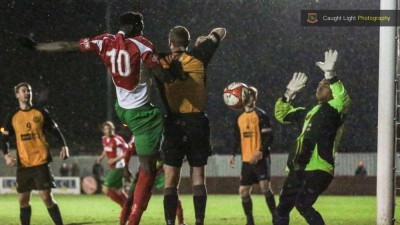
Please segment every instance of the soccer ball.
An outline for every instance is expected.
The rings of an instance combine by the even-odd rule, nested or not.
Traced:
[[[233,82],[224,89],[224,93],[223,96],[225,104],[229,107],[234,109],[238,109],[243,107],[246,100],[249,94],[248,86],[246,84],[238,82]]]

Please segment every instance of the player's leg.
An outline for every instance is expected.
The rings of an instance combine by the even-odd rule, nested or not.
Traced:
[[[135,144],[141,167],[139,172],[138,181],[134,193],[133,206],[129,220],[129,224],[139,224],[142,215],[146,208],[151,196],[151,191],[156,175],[156,163],[159,156],[158,150],[163,128],[163,119],[160,111],[149,103],[145,105],[134,109],[123,109],[116,103],[116,110],[118,115],[122,122],[126,124],[135,135]]]
[[[123,181],[123,168],[119,168],[117,169],[113,169],[109,170],[104,180],[103,187],[102,189],[104,194],[106,195],[112,200],[118,204],[119,204],[122,208],[125,202],[126,198],[126,194],[122,191]]]
[[[30,203],[31,191],[27,191],[27,192],[18,193],[18,198],[20,210],[20,221],[21,225],[30,225],[31,213],[31,207]]]
[[[273,225],[289,225],[290,217],[290,211],[294,208],[298,192],[299,192],[303,182],[303,176],[301,172],[290,172],[284,183],[279,199],[279,203],[275,211],[273,219]]]
[[[196,221],[196,225],[200,225],[204,224],[205,214],[206,210],[207,196],[207,192],[205,182],[205,167],[211,152],[210,143],[210,132],[209,121],[205,114],[193,114],[195,115],[186,117],[186,124],[184,128],[186,134],[188,134],[187,141],[188,145],[190,145],[186,155],[189,164],[191,168],[190,174],[192,182],[193,190],[193,200],[194,204]]]
[[[48,210],[48,212],[53,221],[56,225],[62,225],[63,223],[63,222],[60,210],[58,206],[58,205],[54,199],[50,189],[48,190],[40,190],[38,191],[39,195],[46,206]]]
[[[171,225],[175,223],[177,213],[178,201],[178,189],[177,189],[180,179],[181,168],[185,154],[185,149],[183,145],[183,141],[185,138],[182,127],[186,123],[176,116],[168,115],[165,120],[165,124],[164,133],[161,145],[162,157],[163,157],[165,177],[164,196],[164,209],[165,221],[167,225]]]
[[[34,184],[33,181],[32,176],[28,168],[19,168],[18,167],[16,176],[17,186],[18,198],[20,210],[20,221],[21,225],[30,225],[31,213],[32,212],[30,203],[31,191]]]
[[[195,167],[191,166],[190,172],[190,176],[192,181],[193,197],[194,206],[195,210],[196,225],[203,225],[204,223],[206,207],[207,199],[207,192],[205,184],[205,166]]]
[[[239,189],[239,193],[242,200],[242,205],[246,218],[246,225],[254,225],[253,211],[253,207],[252,200],[250,195],[251,187],[253,186],[249,185],[240,185]]]
[[[133,204],[131,212],[129,219],[129,225],[138,225],[141,219],[142,214],[146,209],[151,197],[152,193],[152,188],[155,180],[156,174],[156,164],[159,157],[158,153],[151,155],[138,155],[140,163],[138,181],[134,191]]]
[[[134,195],[134,191],[136,186],[139,174],[137,171],[132,181],[131,185],[129,189],[127,198],[121,211],[120,220],[120,225],[125,225],[128,220],[133,204]]]
[[[46,206],[48,210],[49,214],[53,221],[56,225],[61,225],[64,223],[63,222],[60,210],[57,203],[56,202],[51,191],[51,188],[55,188],[56,187],[52,173],[50,168],[48,164],[44,164],[46,165],[38,166],[35,170],[35,176],[34,180],[35,184],[35,189],[37,189],[39,194],[39,195]]]
[[[169,157],[165,157],[166,161],[164,165],[165,177],[164,200],[164,210],[165,220],[167,225],[174,225],[177,213],[178,201],[178,192],[177,188],[179,183],[181,170],[181,166],[183,158],[183,156],[179,156],[181,158],[169,159]],[[173,164],[178,166],[172,166],[167,164]]]
[[[185,225],[184,222],[184,217],[182,204],[178,196],[178,203],[177,207],[176,212],[178,223],[178,225]]]
[[[261,191],[265,197],[265,199],[271,215],[275,215],[274,214],[276,208],[276,204],[272,190],[270,184],[270,158],[269,156],[264,159],[259,161],[255,166],[256,173],[258,178]]]
[[[318,198],[320,194],[326,190],[331,182],[333,178],[330,174],[322,171],[311,171],[305,173],[305,181],[303,187],[299,192],[295,204],[296,208],[300,213],[306,220],[310,225],[326,225],[322,217],[319,212],[312,207]]]

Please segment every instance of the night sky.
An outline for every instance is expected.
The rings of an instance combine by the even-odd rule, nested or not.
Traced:
[[[323,59],[323,52],[329,48],[337,49],[339,53],[337,72],[347,89],[352,99],[352,105],[347,117],[345,133],[339,151],[344,152],[376,152],[379,27],[301,27],[300,22],[300,9],[379,9],[379,2],[371,0],[304,1],[208,0],[187,1],[179,0],[131,1],[56,0],[50,1],[18,1],[4,0],[0,7],[0,120],[4,120],[7,113],[18,106],[11,88],[18,83],[24,81],[31,83],[35,94],[34,101],[37,106],[47,106],[64,132],[71,149],[71,154],[92,154],[101,151],[101,133],[98,126],[106,119],[107,101],[106,69],[97,55],[76,53],[60,54],[38,53],[19,47],[16,39],[21,35],[27,35],[41,42],[60,40],[74,41],[106,32],[106,8],[111,7],[111,24],[113,33],[118,32],[118,15],[126,11],[140,11],[144,16],[145,27],[144,35],[154,43],[159,52],[168,52],[168,32],[174,25],[182,25],[188,28],[194,41],[199,35],[207,35],[214,27],[224,27],[228,30],[226,38],[221,44],[208,67],[207,76],[208,98],[207,113],[211,121],[213,152],[218,153],[228,152],[232,142],[232,123],[239,112],[228,109],[224,104],[222,97],[223,90],[230,82],[239,81],[257,87],[259,91],[258,107],[264,109],[272,119],[274,132],[273,152],[288,152],[299,132],[292,127],[279,125],[273,117],[273,110],[276,99],[283,95],[286,86],[294,72],[301,71],[309,75],[309,81],[305,89],[294,101],[297,106],[312,107],[316,102],[314,95],[317,84],[323,77],[323,73],[315,66],[315,62]],[[155,89],[152,97],[154,103],[162,108],[157,91]],[[114,117],[114,121],[118,124],[118,119]],[[125,129],[124,134],[129,135]]]

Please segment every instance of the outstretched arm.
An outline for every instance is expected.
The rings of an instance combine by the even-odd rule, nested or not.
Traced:
[[[56,41],[55,42],[43,43],[38,43],[31,38],[24,36],[25,37],[20,37],[19,41],[21,45],[27,48],[38,51],[53,52],[80,52],[80,46],[79,42]]]

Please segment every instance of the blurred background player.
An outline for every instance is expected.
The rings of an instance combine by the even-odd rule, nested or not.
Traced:
[[[259,184],[262,193],[264,194],[267,205],[272,216],[273,216],[276,206],[274,196],[270,186],[270,170],[271,163],[270,154],[270,150],[273,139],[272,129],[269,117],[267,116],[265,112],[256,106],[258,92],[256,88],[249,86],[249,92],[248,99],[245,100],[244,112],[238,117],[235,127],[235,139],[236,143],[232,153],[233,153],[229,161],[230,165],[233,166],[235,162],[235,157],[236,149],[241,149],[242,159],[241,178],[239,190],[239,193],[242,199],[242,204],[247,220],[247,225],[254,225],[253,213],[252,212],[253,205],[250,195],[253,184]]]
[[[338,55],[337,51],[328,50],[325,54],[325,62],[317,62],[316,65],[322,69],[325,77],[319,84],[315,94],[318,104],[308,112],[302,107],[293,107],[291,102],[294,98],[297,92],[301,90],[305,85],[308,77],[303,73],[295,73],[287,88],[283,98],[278,99],[275,108],[275,115],[277,120],[284,124],[295,124],[303,128],[296,141],[296,148],[292,150],[289,154],[287,165],[289,170],[289,174],[285,181],[280,196],[280,200],[274,216],[274,225],[288,225],[290,212],[295,207],[310,225],[324,225],[325,223],[322,216],[312,207],[320,195],[327,189],[333,178],[334,174],[334,157],[340,136],[345,114],[350,104],[350,99],[342,83],[338,78],[334,69]]]
[[[163,140],[161,149],[163,154],[164,168],[166,176],[164,195],[164,207],[166,224],[169,225],[175,224],[176,212],[178,201],[178,193],[177,188],[180,180],[180,176],[183,159],[186,156],[190,166],[190,175],[193,187],[193,197],[196,221],[196,225],[200,225],[204,224],[207,195],[205,184],[205,175],[204,171],[210,152],[210,133],[209,120],[205,113],[206,91],[206,77],[205,70],[220,42],[225,37],[226,31],[224,28],[214,28],[209,35],[200,39],[192,50],[188,50],[190,39],[189,31],[185,27],[179,26],[172,28],[169,34],[169,45],[171,53],[159,60],[166,70],[172,65],[173,60],[180,60],[184,73],[182,74],[171,74],[173,81],[159,86],[162,97],[167,113],[165,120],[165,127]]]
[[[60,158],[64,160],[69,157],[69,153],[67,145],[64,138],[55,121],[50,118],[48,110],[36,108],[32,104],[32,91],[31,86],[27,83],[21,83],[14,87],[15,95],[19,103],[19,108],[10,114],[7,118],[4,131],[1,137],[1,146],[4,156],[7,165],[11,167],[17,165],[17,170],[16,177],[18,197],[20,209],[20,221],[22,225],[30,225],[31,209],[30,200],[32,190],[38,190],[39,195],[45,204],[52,219],[56,225],[62,225],[63,222],[59,208],[51,192],[51,188],[56,188],[53,175],[49,165],[52,160],[45,134],[52,134],[56,139],[57,143],[61,145]],[[17,158],[16,160],[9,154],[9,141],[10,137],[15,137],[17,148]]]
[[[123,138],[115,134],[115,126],[111,121],[107,121],[102,124],[102,131],[104,135],[102,138],[103,150],[102,154],[97,160],[98,164],[107,156],[107,162],[109,166],[109,169],[103,183],[103,193],[107,195],[111,199],[122,207],[126,201],[127,197],[123,189],[123,180],[124,174],[125,160],[124,162],[125,155],[128,149],[128,145]]]
[[[139,224],[142,215],[151,197],[151,190],[156,174],[156,163],[159,156],[158,150],[163,128],[163,119],[159,110],[151,104],[149,95],[151,82],[151,77],[147,76],[149,74],[156,76],[159,81],[169,80],[169,70],[164,70],[160,65],[152,43],[142,36],[144,26],[143,17],[140,13],[128,12],[121,15],[119,20],[120,22],[119,32],[115,35],[109,34],[102,34],[95,37],[82,39],[78,42],[71,42],[59,41],[47,43],[37,43],[31,39],[26,37],[21,38],[20,43],[27,47],[38,51],[55,52],[94,52],[98,54],[105,64],[108,70],[111,75],[116,88],[117,100],[115,108],[120,119],[136,135],[136,148],[141,166],[137,185],[134,195],[134,206],[131,213],[130,224],[135,225]],[[146,68],[152,73],[146,73],[140,74],[142,68]]]

